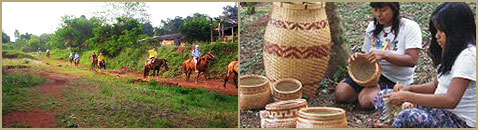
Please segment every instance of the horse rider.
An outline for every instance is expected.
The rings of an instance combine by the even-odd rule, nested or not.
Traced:
[[[74,58],[75,56],[74,60],[78,59],[79,61],[80,56],[77,51],[76,53],[75,51],[75,55]]]
[[[199,45],[196,45],[194,50],[192,51],[194,63],[195,63],[195,72],[198,72],[197,67],[198,66],[200,61],[199,58],[200,60],[200,55],[201,53],[199,47]]]
[[[156,61],[153,59],[156,59],[157,54],[156,49],[156,45],[155,47],[154,45],[152,49],[148,51],[149,55],[148,64],[152,64]]]
[[[106,66],[104,59],[104,57],[102,53],[100,53],[98,57],[98,64],[104,64],[102,65]]]
[[[73,59],[73,54],[70,50],[69,57],[71,59]]]
[[[93,52],[92,57],[92,67],[94,67],[95,66],[97,62],[94,62],[98,60],[97,57],[97,56],[95,52]]]

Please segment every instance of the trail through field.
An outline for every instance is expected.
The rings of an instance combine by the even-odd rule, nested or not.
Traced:
[[[195,83],[196,73],[191,74],[191,79],[187,82],[185,78],[163,78],[159,76],[151,77],[153,76],[148,76],[147,78],[143,78],[143,75],[138,73],[130,72],[124,72],[127,70],[122,69],[118,69],[116,70],[95,70],[99,73],[105,74],[118,77],[128,77],[133,78],[133,80],[137,82],[140,81],[145,82],[149,82],[151,78],[157,80],[159,84],[178,86],[190,88],[202,88],[207,90],[211,92],[215,92],[224,94],[230,96],[237,96],[238,94],[238,90],[235,86],[232,79],[229,80],[226,84],[226,88],[223,87],[224,81],[221,79],[208,79],[206,84],[204,80],[204,76],[202,74],[198,83]]]

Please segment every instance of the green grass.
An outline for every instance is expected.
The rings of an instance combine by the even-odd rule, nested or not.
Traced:
[[[107,75],[103,75],[87,70],[89,66],[82,65],[78,68],[71,66],[56,67],[59,64],[66,64],[65,62],[46,58],[47,57],[39,57],[39,59],[51,65],[37,65],[36,62],[31,62],[28,66],[39,71],[56,71],[53,73],[76,75],[79,79],[72,80],[66,85],[61,86],[65,94],[66,102],[59,101],[57,98],[42,94],[33,97],[40,98],[42,103],[38,105],[43,109],[48,109],[57,111],[57,117],[59,117],[59,126],[66,127],[125,127],[129,128],[148,127],[237,127],[238,112],[237,107],[238,100],[236,96],[227,96],[216,93],[212,93],[202,89],[192,89],[175,86],[163,86],[156,83],[132,83],[133,78],[118,78]],[[18,59],[4,60],[5,65],[15,65],[22,64],[22,60]],[[25,99],[31,99],[26,96]]]
[[[2,78],[2,113],[4,114],[9,112],[12,111],[29,108],[30,105],[31,107],[31,102],[27,100],[27,99],[35,94],[36,93],[31,93],[28,89],[28,87],[30,87],[38,85],[47,81],[47,79],[31,74],[9,74],[3,73]]]
[[[36,59],[31,55],[18,50],[2,50],[2,56],[3,58],[7,57],[12,58],[25,58]]]

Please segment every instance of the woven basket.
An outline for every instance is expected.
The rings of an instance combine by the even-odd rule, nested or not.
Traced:
[[[287,100],[298,99],[302,98],[302,85],[300,81],[295,79],[289,78],[285,78],[287,79],[282,79],[278,80],[272,84],[273,88],[273,99],[276,101],[283,101]]]
[[[244,75],[246,76],[241,76],[240,81],[240,88],[239,101],[240,101],[239,105],[241,110],[256,109],[263,109],[269,101],[271,98],[271,92],[269,82],[267,78],[263,76],[255,75]]]
[[[280,101],[266,105],[266,110],[260,112],[261,122],[261,127],[264,128],[294,128],[296,127],[297,117],[297,113],[300,109],[308,107],[307,106],[307,101],[304,99],[296,99],[294,100]]]
[[[371,86],[377,85],[379,81],[381,74],[381,67],[379,63],[377,62],[370,62],[367,58],[367,54],[365,54],[359,53],[358,55],[352,63],[351,61],[348,67],[348,72],[350,76],[357,84],[368,87]]]
[[[300,109],[298,113],[297,129],[298,128],[346,128],[348,127],[346,117],[345,110],[339,108],[329,107],[310,107],[308,108]]]
[[[274,2],[272,9],[271,18],[266,28],[264,39],[265,39],[263,55],[266,74],[269,79],[273,82],[280,79],[287,78],[293,78],[302,82],[305,96],[315,97],[318,91],[320,81],[321,81],[327,68],[329,59],[331,42],[331,37],[330,30],[325,10],[325,2]]]

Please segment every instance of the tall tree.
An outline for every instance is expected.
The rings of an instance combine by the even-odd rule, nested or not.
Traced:
[[[112,22],[116,20],[116,18],[120,17],[133,18],[138,19],[143,23],[151,22],[150,21],[150,14],[146,11],[149,7],[143,2],[109,2],[104,5],[103,10],[102,10],[95,12],[95,15],[108,23],[112,24]]]
[[[189,16],[185,19],[183,24],[180,29],[180,33],[185,37],[185,41],[191,42],[196,41],[209,41],[210,35],[210,22],[208,16],[203,14],[196,13],[191,16]]]
[[[62,22],[61,27],[53,34],[56,35],[52,37],[51,40],[53,40],[55,44],[60,45],[56,47],[61,47],[61,44],[64,44],[63,47],[78,47],[79,51],[80,50],[82,49],[80,48],[85,42],[87,40],[94,36],[93,29],[94,28],[100,25],[101,25],[101,23],[98,19],[94,17],[90,19],[88,19],[83,15],[78,18],[74,18],[71,16],[63,16],[62,18]]]
[[[9,43],[10,42],[10,38],[6,33],[5,34],[3,30],[2,32],[2,43]]]
[[[33,49],[39,48],[41,47],[41,43],[39,37],[35,35],[32,35],[31,39],[27,41],[29,42],[27,43],[30,48]]]
[[[223,7],[223,11],[224,10],[222,14],[224,14],[220,17],[230,18],[229,19],[237,20],[238,18],[238,9],[237,5],[231,6],[227,5],[229,6]]]
[[[148,35],[149,36],[153,36],[154,32],[154,28],[152,27],[151,23],[147,22],[148,23],[145,23],[143,27],[144,27],[144,34]]]
[[[155,33],[156,35],[160,35],[175,34],[179,33],[180,28],[183,23],[184,19],[182,17],[176,16],[175,18],[171,19],[169,18],[165,20],[161,20],[161,22],[162,26],[158,27],[157,31]]]

